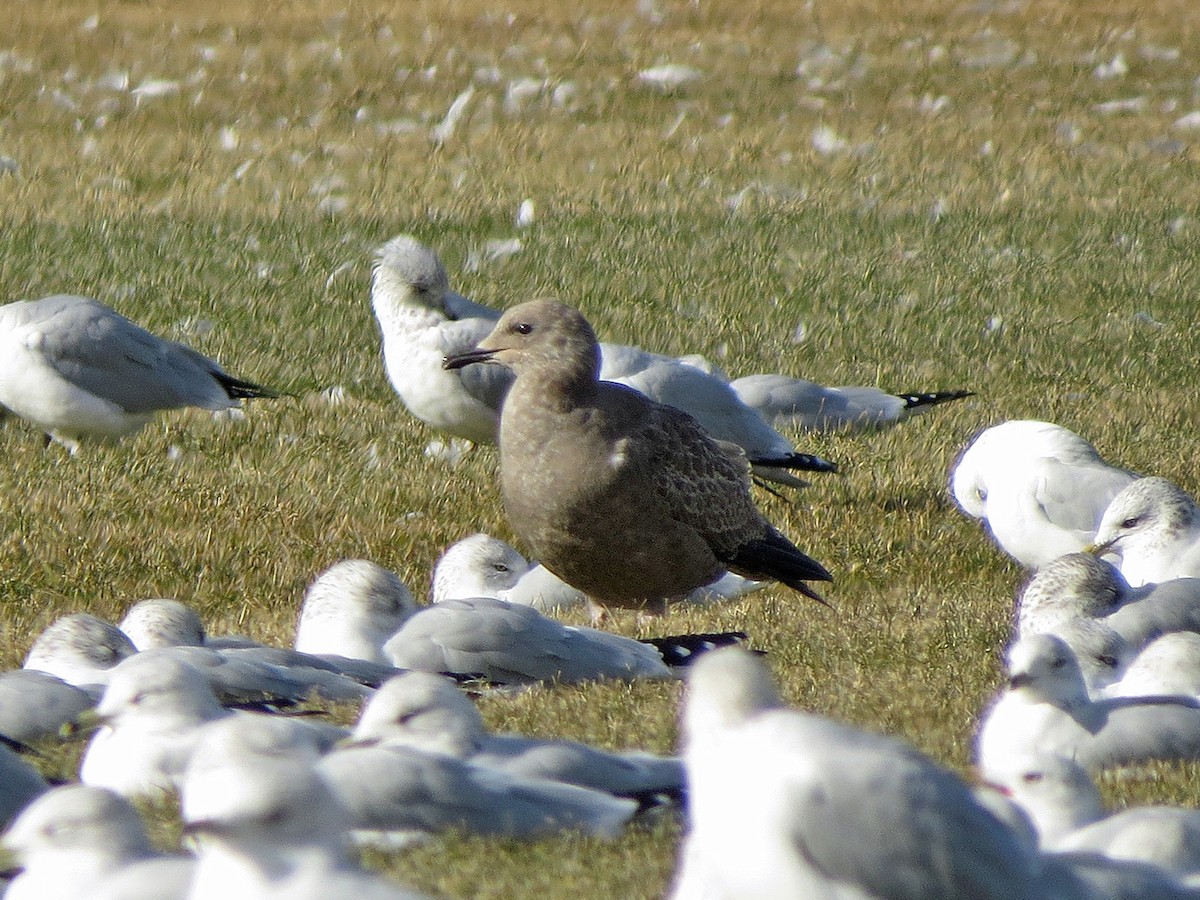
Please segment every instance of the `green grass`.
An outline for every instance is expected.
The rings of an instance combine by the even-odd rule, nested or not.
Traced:
[[[1195,306],[1199,134],[1172,124],[1196,107],[1198,11],[1185,2],[1144,3],[1119,12],[1100,2],[793,4],[658,3],[659,22],[628,3],[450,2],[48,2],[15,4],[0,40],[0,153],[20,167],[0,177],[0,298],[71,292],[93,295],[159,332],[185,339],[238,373],[295,395],[249,407],[247,421],[228,425],[191,412],[165,416],[134,439],[69,458],[19,422],[0,426],[0,639],[4,664],[17,665],[40,628],[77,609],[115,618],[140,597],[172,596],[196,605],[212,627],[287,642],[306,581],[337,558],[362,555],[394,568],[419,593],[442,546],[477,529],[512,540],[495,486],[496,452],[482,447],[452,471],[422,456],[431,433],[407,415],[386,384],[367,296],[370,250],[396,233],[410,231],[440,250],[457,290],[501,307],[548,292],[582,307],[603,337],[667,352],[702,352],[735,375],[772,371],[898,390],[972,387],[979,395],[887,432],[796,437],[799,446],[845,463],[791,503],[760,497],[770,517],[835,574],[829,611],[779,589],[718,609],[675,611],[649,631],[744,628],[768,657],[790,702],[903,737],[964,771],[978,714],[995,689],[1019,571],[950,505],[944,486],[953,458],[978,429],[1008,418],[1045,417],[1081,432],[1112,461],[1200,489],[1194,427],[1200,413]],[[567,838],[530,845],[448,837],[399,857],[368,858],[409,884],[450,897],[659,897],[672,870],[679,826],[661,821],[609,843]],[[552,688],[482,704],[492,726],[667,752],[675,745],[678,684]],[[1113,801],[1200,802],[1196,768],[1160,766],[1104,782]],[[667,93],[638,84],[636,72],[668,61],[698,67],[704,78]],[[477,90],[455,135],[435,149],[427,134],[470,83]],[[98,82],[114,75],[179,82],[176,93],[141,99]],[[471,272],[466,261],[489,239],[520,236],[523,252]],[[546,83],[518,112],[505,108],[507,84],[526,76]],[[848,143],[840,154],[815,151],[812,133],[825,125]],[[78,742],[46,756],[46,769],[70,773]],[[164,842],[175,837],[170,807],[148,811]],[[512,218],[524,198],[536,203],[536,222],[518,233]],[[1105,80],[1094,72],[1121,54],[1127,73]],[[331,407],[317,394],[342,384],[350,401]],[[1097,105],[1140,98],[1135,111],[1102,112]]]

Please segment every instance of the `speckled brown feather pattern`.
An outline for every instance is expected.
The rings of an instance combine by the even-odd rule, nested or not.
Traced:
[[[502,410],[500,435],[502,486],[506,509],[514,530],[547,568],[603,605],[643,608],[716,580],[745,545],[763,541],[812,565],[815,579],[825,571],[784,541],[756,508],[750,495],[750,467],[738,448],[713,441],[689,414],[657,403],[626,387],[598,381],[599,353],[594,333],[579,312],[554,301],[533,301],[508,310],[471,359],[493,359],[511,368],[517,377]]]

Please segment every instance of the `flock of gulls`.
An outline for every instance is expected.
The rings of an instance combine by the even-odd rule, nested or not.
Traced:
[[[454,440],[499,444],[502,499],[513,530],[534,560],[488,534],[470,535],[447,549],[435,567],[429,604],[420,604],[395,574],[366,559],[345,559],[315,577],[304,594],[293,647],[265,646],[239,636],[211,636],[194,610],[173,599],[143,599],[117,625],[81,612],[58,619],[35,640],[21,669],[0,674],[0,818],[4,845],[20,862],[5,889],[8,900],[195,898],[409,898],[417,895],[357,866],[354,847],[396,848],[452,830],[530,840],[567,830],[612,837],[640,817],[680,813],[687,827],[670,896],[675,900],[758,898],[1200,898],[1200,811],[1159,807],[1107,811],[1092,778],[1103,769],[1153,760],[1200,760],[1200,509],[1179,487],[1108,464],[1085,439],[1051,422],[1009,421],[983,431],[961,454],[951,474],[953,496],[1031,576],[1019,597],[1007,656],[1008,684],[982,716],[974,757],[983,782],[975,786],[902,741],[787,707],[743,633],[683,635],[641,641],[553,619],[555,611],[587,605],[597,626],[612,607],[662,613],[669,603],[719,603],[777,581],[821,603],[815,586],[835,577],[765,518],[753,501],[754,484],[778,491],[837,466],[798,449],[778,430],[883,427],[969,392],[897,394],[762,374],[733,379],[707,361],[601,342],[578,310],[544,299],[499,312],[453,292],[436,252],[405,235],[377,250],[370,288],[389,380],[411,414]],[[154,336],[99,302],[74,295],[0,305],[0,406],[71,449],[137,432],[159,411],[190,406],[222,411],[274,392],[234,376],[189,347]],[[488,732],[470,693],[609,679],[675,679],[687,674],[680,757]],[[51,786],[27,760],[31,743],[91,732],[75,783]],[[157,852],[133,802],[178,796],[187,852]],[[361,713],[349,729],[306,714],[314,699],[358,704]]]

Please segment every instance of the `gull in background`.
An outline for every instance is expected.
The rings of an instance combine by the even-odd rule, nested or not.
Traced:
[[[49,436],[76,451],[80,439],[114,440],[142,429],[159,411],[188,407],[218,410],[237,407],[241,399],[278,396],[264,387],[232,377],[215,362],[183,344],[159,338],[96,300],[70,295],[55,295],[38,300],[20,301],[0,306],[0,406],[42,428]]]
[[[51,674],[98,697],[116,665],[138,651],[129,638],[113,624],[86,613],[74,613],[61,617],[45,629],[33,642],[22,668]]]
[[[434,603],[453,597],[493,597],[533,608],[546,614],[586,605],[586,595],[564,582],[543,566],[530,563],[506,542],[483,533],[478,533],[462,539],[446,549],[435,568],[432,597]],[[686,598],[687,602],[701,604],[737,598],[769,586],[770,581],[755,581],[727,572],[715,582],[695,589]]]
[[[729,384],[743,403],[759,412],[774,428],[797,427],[821,432],[839,430],[881,428],[901,422],[941,404],[974,396],[972,391],[915,392],[892,394],[871,386],[825,386],[809,381],[778,374],[756,374],[735,379]]]
[[[1114,553],[1119,557],[1118,567],[1130,585],[1135,587],[1150,583],[1160,583],[1179,578],[1200,576],[1200,512],[1194,499],[1185,491],[1165,478],[1149,477],[1129,485],[1114,497],[1104,513],[1090,550],[1095,554]]]
[[[499,367],[473,367],[468,370],[444,371],[441,360],[471,350],[490,333],[501,313],[466,299],[450,289],[447,274],[436,253],[406,234],[387,242],[376,251],[372,275],[371,302],[381,332],[385,365],[389,380],[407,409],[417,418],[436,429],[476,443],[496,442],[502,402],[512,382],[512,374]],[[810,454],[798,453],[788,439],[770,427],[758,412],[746,406],[724,379],[697,365],[630,346],[602,344],[600,378],[626,384],[660,402],[682,408],[697,419],[713,437],[741,446],[759,476],[792,486],[803,484],[787,470],[836,471],[836,466]]]
[[[1015,419],[984,430],[965,449],[952,468],[951,489],[955,501],[968,516],[984,521],[999,547],[1024,567],[1035,569],[1064,554],[1084,550],[1094,538],[1101,519],[1112,498],[1138,476],[1104,462],[1094,446],[1070,430],[1048,422]]]

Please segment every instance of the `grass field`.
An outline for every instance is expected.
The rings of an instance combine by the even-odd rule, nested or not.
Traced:
[[[36,632],[63,613],[84,610],[114,619],[139,598],[170,595],[197,606],[212,629],[289,642],[302,589],[314,573],[343,556],[364,556],[395,569],[418,594],[441,547],[478,529],[512,540],[497,493],[495,449],[480,448],[453,470],[422,455],[433,434],[406,414],[386,383],[367,293],[371,250],[392,235],[410,231],[442,253],[456,290],[501,307],[547,292],[583,308],[603,338],[672,353],[703,352],[733,375],[778,371],[835,384],[875,384],[895,391],[970,388],[979,395],[889,431],[862,435],[795,435],[799,446],[844,463],[790,503],[761,494],[768,515],[835,574],[830,610],[774,588],[730,607],[679,610],[647,626],[619,617],[622,631],[745,628],[768,657],[790,702],[909,739],[945,763],[966,769],[977,715],[996,687],[1018,571],[949,503],[945,479],[955,455],[978,429],[1008,418],[1047,418],[1084,434],[1111,461],[1200,490],[1196,245],[1200,237],[1200,10],[1188,2],[786,2],[330,2],[326,0],[87,2],[14,3],[0,38],[0,294],[4,301],[64,291],[94,296],[156,331],[186,340],[239,375],[292,393],[230,424],[187,412],[164,417],[133,440],[70,457],[18,422],[0,430],[0,632],[5,665],[18,665]],[[398,858],[369,857],[406,884],[454,898],[661,897],[673,866],[679,826],[662,821],[608,843],[569,838],[530,845],[446,838]],[[483,702],[492,726],[667,752],[675,745],[678,684],[549,688]],[[1160,767],[1104,784],[1110,797],[1200,802],[1200,768]],[[638,77],[666,64],[690,67],[691,79],[670,86]],[[516,238],[521,252],[493,259],[488,243]],[[513,221],[525,199],[536,211],[528,228]],[[77,745],[46,763],[68,771]],[[334,385],[347,393],[338,406],[321,398]],[[470,88],[460,119],[446,114]]]

